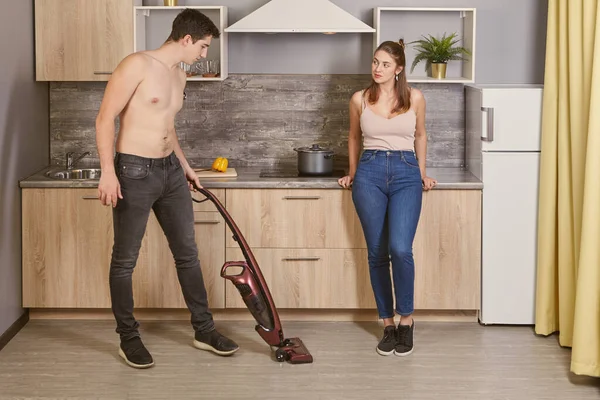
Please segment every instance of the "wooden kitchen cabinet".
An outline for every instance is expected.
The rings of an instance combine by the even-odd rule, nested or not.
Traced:
[[[413,249],[415,264],[415,308],[423,310],[478,310],[480,306],[481,233],[481,190],[433,190],[424,193],[420,221],[416,234]]]
[[[110,307],[110,297],[108,283],[113,234],[112,225],[111,208],[102,206],[97,197],[97,189],[55,189],[38,188],[22,190],[22,223],[23,307],[83,308]]]
[[[360,224],[349,191],[324,189],[227,189],[227,208],[253,250],[272,292],[277,308],[375,308],[368,270],[366,245]],[[415,239],[413,251],[415,260],[415,308],[423,310],[475,310],[479,308],[480,254],[481,242],[481,190],[434,190],[424,193],[421,218]],[[227,307],[244,307],[232,284],[227,284]],[[241,254],[228,229],[227,259],[240,258]],[[297,256],[300,260],[292,261]]]
[[[350,191],[335,189],[210,189],[228,209],[251,248],[265,277],[278,308],[303,309],[375,309],[367,261],[367,251],[362,231],[352,203]],[[111,207],[102,206],[96,198],[97,188],[24,188],[22,192],[23,218],[23,306],[31,308],[110,308],[108,277],[113,235]],[[481,190],[433,190],[424,193],[422,212],[414,244],[415,270],[415,309],[420,310],[478,310],[480,301]],[[199,257],[211,308],[244,309],[245,305],[232,283],[219,276],[224,261],[243,261],[244,257],[220,214],[211,202],[194,203],[194,217]],[[133,277],[134,300],[136,308],[185,308],[173,258],[166,239],[153,213],[151,213]]]
[[[23,307],[40,308],[110,308],[109,271],[113,240],[112,209],[104,206],[98,201],[96,188],[25,188],[22,192],[22,223]],[[134,300],[136,308],[185,308],[173,258],[166,239],[153,213],[151,213],[133,277]],[[223,309],[225,302],[225,281],[218,274],[225,258],[224,221],[212,204],[195,204],[195,227],[200,261],[211,307]],[[224,190],[214,190],[215,195],[224,203]]]
[[[142,0],[35,0],[35,25],[36,81],[107,81],[119,62],[133,52],[134,45],[133,22],[133,6],[142,4]]]

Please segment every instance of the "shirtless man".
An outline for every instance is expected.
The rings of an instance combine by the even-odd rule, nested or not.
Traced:
[[[221,355],[230,355],[238,350],[238,345],[217,331],[209,308],[195,240],[193,209],[190,192],[193,183],[200,187],[197,175],[187,162],[179,144],[174,125],[174,117],[183,105],[186,74],[179,66],[180,61],[190,64],[201,58],[205,58],[212,38],[218,38],[220,34],[213,22],[197,10],[185,9],[174,20],[171,35],[159,49],[131,54],[118,65],[108,82],[96,122],[96,139],[102,172],[98,189],[101,204],[113,206],[114,241],[109,278],[112,307],[120,340],[119,355],[133,368],[147,368],[154,364],[153,358],[142,342],[138,330],[139,324],[133,316],[132,276],[150,212],[153,210],[166,236],[175,261],[179,281],[185,301],[191,313],[191,321],[194,331],[194,346]],[[114,157],[115,121],[120,115],[120,127]]]

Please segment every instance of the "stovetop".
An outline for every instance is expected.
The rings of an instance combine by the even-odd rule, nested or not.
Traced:
[[[262,178],[315,178],[319,179],[328,178],[333,178],[337,179],[342,177],[346,175],[345,171],[340,169],[334,169],[332,173],[327,175],[309,175],[301,174],[295,169],[265,169],[260,172],[259,177]]]

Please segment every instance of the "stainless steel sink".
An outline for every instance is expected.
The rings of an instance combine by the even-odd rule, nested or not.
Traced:
[[[47,172],[46,175],[52,179],[71,180],[99,180],[101,175],[101,168],[78,168],[76,169],[70,169],[52,170]]]

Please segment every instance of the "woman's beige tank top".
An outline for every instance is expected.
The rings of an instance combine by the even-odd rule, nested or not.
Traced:
[[[375,113],[367,104],[366,99],[363,94],[363,101],[362,112],[360,118],[360,124],[363,136],[363,145],[364,149],[381,150],[414,150],[414,143],[416,123],[416,114],[412,108],[406,112],[389,119]]]

